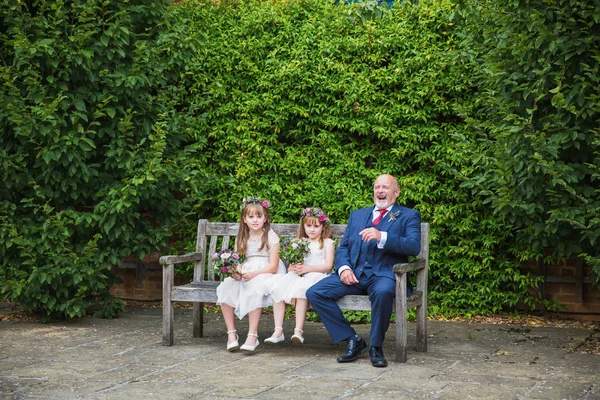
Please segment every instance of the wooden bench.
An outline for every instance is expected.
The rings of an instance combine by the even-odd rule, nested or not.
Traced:
[[[217,303],[216,289],[220,282],[216,281],[211,266],[212,258],[207,256],[215,253],[220,241],[220,249],[234,248],[239,223],[218,223],[200,219],[198,225],[196,252],[183,255],[165,256],[159,258],[163,268],[163,345],[168,346],[173,344],[173,330],[174,314],[172,302],[193,302],[193,338],[203,337],[203,313],[204,303]],[[417,351],[425,352],[427,348],[427,293],[429,242],[429,223],[421,223],[421,249],[416,261],[394,265],[394,271],[397,275],[395,308],[396,314],[396,352],[395,361],[406,362],[407,330],[407,309],[417,307]],[[193,282],[180,286],[174,286],[174,265],[186,262],[195,262]],[[360,296],[346,296],[338,301],[340,308],[346,310],[371,310],[370,302],[367,295]],[[298,224],[271,224],[271,228],[281,237],[297,235]],[[417,283],[411,296],[406,297],[407,273],[415,271]],[[332,224],[333,238],[342,238],[346,225]]]

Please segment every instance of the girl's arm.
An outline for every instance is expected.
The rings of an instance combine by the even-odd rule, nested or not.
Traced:
[[[271,245],[269,252],[269,266],[262,270],[258,272],[263,273],[270,273],[274,274],[277,272],[279,264],[280,259],[279,254],[279,243]]]
[[[231,276],[233,279],[238,281],[242,279],[242,273],[241,273],[243,266],[243,264],[241,264],[237,266],[236,272],[232,273],[232,276]],[[236,240],[236,244],[234,247],[234,252],[238,252],[237,247],[237,242]]]

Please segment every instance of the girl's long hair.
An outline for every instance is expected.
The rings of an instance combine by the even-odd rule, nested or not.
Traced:
[[[322,225],[323,227],[321,234],[319,238],[319,249],[322,249],[324,246],[324,240],[331,237],[332,231],[330,224],[325,222],[321,222],[318,217],[312,216],[304,216],[300,218],[299,227],[299,231],[297,236],[299,239],[308,237],[305,231],[304,225],[315,225],[317,226]]]
[[[261,244],[259,251],[265,248],[269,249],[268,240],[268,234],[270,230],[270,215],[268,209],[259,204],[248,203],[244,208],[241,213],[240,221],[236,241],[236,251],[241,254],[247,255],[248,245],[248,241],[250,237],[250,230],[244,220],[249,214],[254,214],[263,215],[266,217],[263,229]]]

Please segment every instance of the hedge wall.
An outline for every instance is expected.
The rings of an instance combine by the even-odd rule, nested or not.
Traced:
[[[468,116],[474,134],[467,139],[466,147],[478,160],[474,173],[464,183],[486,198],[492,208],[504,216],[516,232],[518,240],[526,243],[532,256],[551,264],[566,257],[583,259],[595,271],[596,285],[600,284],[600,146],[600,62],[600,1],[538,0],[488,1],[485,7],[470,3],[459,9],[455,19],[463,27],[459,35],[461,52],[456,61],[472,66],[472,80],[478,89],[474,94],[472,108],[462,114]]]
[[[100,315],[112,316],[122,310],[122,303],[110,297],[108,291],[114,280],[111,267],[130,254],[142,256],[165,245],[173,227],[187,211],[184,181],[194,181],[195,171],[189,172],[177,161],[186,159],[186,145],[196,146],[177,133],[170,134],[157,123],[157,115],[165,112],[159,96],[172,75],[169,65],[156,50],[157,40],[164,38],[157,27],[168,7],[161,1],[25,1],[9,0],[0,8],[0,133],[2,140],[0,154],[0,296],[18,301],[24,309],[38,311],[46,318],[74,317],[84,315],[90,302],[100,300],[105,306]],[[200,196],[201,184],[187,197]]]
[[[240,199],[249,194],[264,196],[273,202],[273,219],[278,222],[297,222],[299,210],[306,206],[322,206],[336,223],[345,223],[351,209],[372,204],[372,181],[383,171],[397,176],[402,190],[398,202],[421,210],[423,220],[432,223],[431,274],[430,283],[432,304],[446,312],[486,313],[514,307],[519,302],[534,304],[528,290],[534,282],[520,267],[518,244],[512,241],[512,228],[469,190],[461,188],[462,178],[473,170],[473,160],[455,135],[472,135],[458,111],[473,102],[469,68],[455,62],[455,27],[450,18],[455,8],[451,2],[420,2],[418,6],[403,4],[375,19],[368,11],[368,5],[338,6],[310,0],[286,2],[245,2],[241,3],[187,2],[170,10],[173,25],[206,37],[206,42],[185,64],[187,76],[171,94],[185,120],[180,125],[201,143],[202,160],[188,160],[220,177],[220,185],[210,192],[195,216],[222,221],[238,221]]]
[[[192,239],[198,217],[222,221],[238,221],[240,198],[251,194],[266,197],[273,203],[273,219],[278,222],[295,222],[303,206],[322,206],[336,223],[345,223],[350,210],[372,203],[372,180],[382,172],[397,176],[402,190],[398,202],[421,210],[423,220],[432,223],[430,294],[433,312],[470,314],[494,312],[537,301],[528,290],[537,283],[519,265],[528,254],[512,236],[517,232],[508,219],[485,203],[487,197],[464,184],[481,167],[472,151],[477,135],[464,110],[475,110],[473,66],[456,60],[462,26],[455,25],[456,7],[451,1],[421,1],[416,5],[405,2],[389,10],[375,9],[372,3],[333,5],[318,0],[225,2],[191,1],[166,6],[162,1],[48,1],[26,2],[13,0],[0,13],[1,92],[0,131],[3,141],[0,192],[0,294],[49,317],[82,315],[88,302],[98,295],[106,297],[112,280],[109,268],[125,255],[182,249],[172,238]],[[120,307],[108,300],[104,315],[114,315]]]

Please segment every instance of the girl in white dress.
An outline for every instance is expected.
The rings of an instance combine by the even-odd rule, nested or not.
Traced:
[[[285,267],[279,258],[279,238],[275,232],[270,229],[269,202],[256,197],[251,197],[243,200],[241,217],[236,240],[235,251],[246,256],[246,261],[242,264],[240,273],[227,278],[217,287],[217,303],[221,308],[227,328],[228,337],[227,350],[232,352],[238,349],[253,352],[259,344],[257,332],[262,309],[272,304],[272,300],[268,294],[269,286],[265,284],[277,273],[285,274]],[[243,345],[239,346],[238,337],[235,325],[235,315],[241,320],[247,313],[249,318],[249,326],[247,338]]]
[[[298,238],[308,238],[310,252],[303,262],[288,266],[288,274],[275,276],[270,281],[270,294],[274,302],[273,306],[275,325],[274,334],[264,342],[274,344],[285,340],[282,327],[286,307],[285,303],[295,304],[296,310],[296,325],[293,336],[291,338],[292,342],[300,344],[304,342],[303,330],[308,304],[306,293],[307,289],[331,273],[333,264],[335,247],[334,242],[331,238],[331,230],[329,218],[320,208],[307,208],[302,211],[299,226]]]

